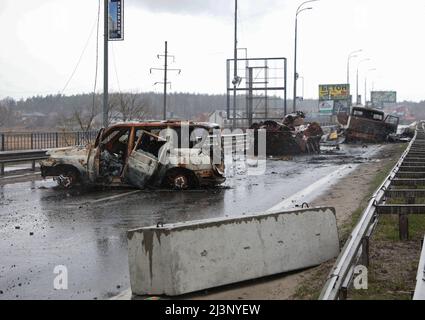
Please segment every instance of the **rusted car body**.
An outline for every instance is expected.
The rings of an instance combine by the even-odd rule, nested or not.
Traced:
[[[224,159],[220,144],[214,145],[210,142],[211,134],[220,134],[220,127],[216,124],[173,121],[156,121],[152,122],[129,123],[117,124],[105,129],[100,130],[96,142],[92,145],[58,149],[48,151],[49,159],[41,162],[41,173],[43,177],[54,177],[58,184],[65,187],[70,187],[76,184],[91,185],[114,186],[130,185],[142,189],[146,187],[167,187],[179,189],[219,185],[225,181],[224,172]],[[220,158],[217,162],[217,153]]]
[[[321,138],[324,133],[322,129],[318,123],[304,123],[305,115],[301,112],[297,112],[299,113],[287,115],[283,121],[284,122],[271,121],[267,121],[255,124],[250,128],[255,130],[254,137],[256,141],[255,146],[255,154],[257,154],[258,142],[258,130],[262,129],[266,131],[266,152],[267,156],[282,156],[297,155],[309,153],[320,153],[320,142]]]
[[[399,122],[399,118],[394,116],[388,115],[386,117],[384,112],[379,110],[361,107],[353,107],[348,122],[346,132],[346,142],[349,143],[355,142],[376,143],[387,141],[389,136],[396,133]]]

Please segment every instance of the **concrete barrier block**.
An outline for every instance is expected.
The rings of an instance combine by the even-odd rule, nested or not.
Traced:
[[[128,231],[129,267],[132,292],[137,295],[163,295],[174,296],[234,283],[315,266],[336,257],[340,252],[335,213],[334,208],[315,208],[284,212],[277,212],[233,218],[223,218],[166,225],[162,227],[149,227]]]

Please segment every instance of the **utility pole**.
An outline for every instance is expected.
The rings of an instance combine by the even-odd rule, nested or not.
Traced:
[[[166,40],[165,42],[165,47],[164,62],[165,60],[164,67],[164,88],[163,107],[163,120],[166,120],[167,110],[167,86],[168,60],[168,44]]]
[[[233,123],[232,125],[234,130],[236,127],[236,116],[237,100],[236,102],[237,96],[237,88],[238,82],[239,82],[237,73],[238,59],[238,48],[237,27],[238,21],[237,17],[238,9],[238,0],[235,0],[234,27],[234,76],[233,83],[234,87],[233,98]]]
[[[103,102],[103,126],[106,128],[108,125],[108,69],[108,52],[109,46],[108,48],[109,36],[109,24],[108,1],[110,0],[104,0],[104,79]]]
[[[164,58],[164,67],[162,68],[151,68],[150,70],[150,74],[154,70],[164,71],[164,81],[162,82],[157,82],[153,85],[162,84],[163,84],[164,88],[163,99],[163,120],[167,120],[167,86],[172,84],[170,83],[172,82],[168,82],[168,72],[171,71],[175,71],[179,73],[177,74],[181,74],[181,69],[170,69],[168,66],[168,58],[171,57],[175,60],[175,57],[168,54],[168,43],[169,42],[165,41],[165,48],[164,55],[157,55],[158,59],[162,57]]]

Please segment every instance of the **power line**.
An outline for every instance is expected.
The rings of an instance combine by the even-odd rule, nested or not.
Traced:
[[[88,38],[83,49],[79,58],[68,80],[63,88],[61,92],[61,96],[64,93],[72,79],[76,72],[78,68],[85,53],[93,34],[96,24],[97,21],[96,20],[92,27]]]
[[[93,110],[95,110],[95,106],[96,92],[98,75],[98,71],[99,51],[99,36],[100,18],[101,4],[101,0],[99,0],[98,3],[97,23],[96,40],[96,55],[95,72],[95,76],[93,94]]]
[[[171,57],[173,58],[173,62],[175,62],[175,56],[171,55],[169,55],[168,50],[168,43],[169,42],[165,41],[165,51],[164,55],[158,54],[157,57],[159,60],[162,56],[164,59],[164,67],[162,68],[151,68],[150,71],[151,75],[153,70],[164,71],[164,78],[163,82],[157,82],[153,85],[159,84],[163,84],[164,86],[163,103],[163,119],[166,120],[167,116],[167,85],[171,84],[172,83],[168,81],[168,71],[177,71],[179,75],[180,73],[181,75],[181,69],[169,69],[168,66],[168,58]]]

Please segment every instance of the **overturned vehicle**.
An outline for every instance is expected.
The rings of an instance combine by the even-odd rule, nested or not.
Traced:
[[[350,116],[348,117],[348,121],[346,129],[346,142],[349,143],[357,142],[372,143],[378,143],[388,141],[390,140],[391,135],[396,134],[400,118],[390,115],[385,116],[384,111],[362,107],[353,107]]]
[[[210,142],[212,135],[220,135],[220,127],[216,124],[173,121],[147,122],[117,124],[105,129],[100,130],[94,145],[56,149],[48,151],[49,158],[41,163],[41,173],[43,177],[53,177],[59,185],[68,188],[77,184],[84,185],[119,186],[131,186],[143,189],[147,187],[164,187],[178,189],[215,186],[224,182],[224,154],[219,143],[215,144]]]
[[[324,133],[321,127],[318,123],[304,123],[305,116],[303,112],[298,112],[296,113],[287,115],[282,123],[270,120],[254,124],[250,127],[254,130],[255,148],[255,154],[258,154],[258,130],[266,130],[266,152],[267,156],[286,156],[313,153],[320,153],[320,142]]]

